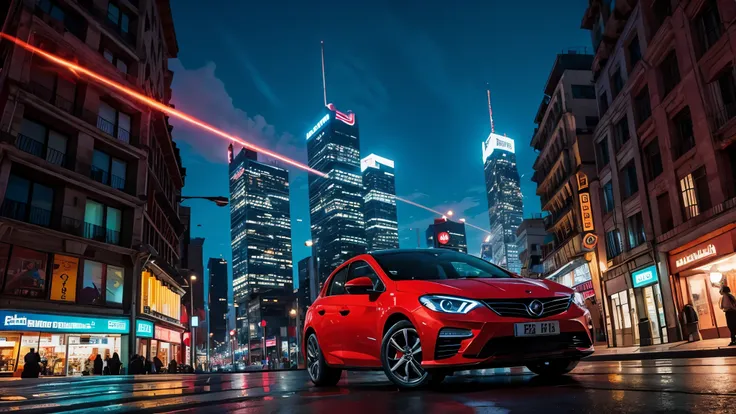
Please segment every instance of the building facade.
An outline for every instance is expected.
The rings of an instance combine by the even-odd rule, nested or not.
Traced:
[[[532,179],[537,185],[537,193],[540,197],[543,211],[548,213],[543,222],[548,235],[543,245],[542,276],[577,290],[585,297],[597,332],[602,334],[603,326],[600,315],[604,314],[600,302],[600,282],[596,247],[597,243],[592,208],[596,200],[591,200],[592,183],[596,178],[595,159],[592,134],[598,122],[598,117],[591,68],[594,56],[575,50],[571,50],[557,55],[544,89],[544,96],[535,117],[536,128],[530,145],[539,153],[533,165],[534,172]]]
[[[247,149],[242,149],[229,164],[231,199],[231,231],[233,266],[233,295],[235,303],[244,302],[248,294],[268,291],[290,295],[293,289],[290,206],[288,171],[273,165],[260,162],[256,153]]]
[[[364,192],[364,215],[367,247],[368,251],[395,249],[399,247],[395,183],[394,166],[394,161],[372,154],[361,160],[361,167]]]
[[[312,256],[308,256],[298,262],[298,273],[299,285],[297,295],[299,299],[299,306],[304,307],[309,306],[316,298],[319,293],[319,286],[315,272],[314,259]]]
[[[698,313],[700,330],[704,338],[728,337],[724,314],[718,307],[718,289],[723,285],[734,286],[736,262],[733,257],[736,214],[736,151],[734,147],[736,84],[734,80],[734,41],[730,35],[736,15],[736,3],[728,1],[649,1],[616,2],[613,6],[593,1],[584,14],[583,27],[591,30],[596,56],[593,66],[601,121],[595,135],[602,215],[599,234],[604,240],[605,270],[603,274],[606,303],[609,308],[608,329],[616,346],[677,341],[681,338],[680,313],[685,304],[691,303]],[[642,318],[648,319],[648,324],[637,323]]]
[[[335,109],[334,105],[330,104],[320,115],[320,119],[306,135],[309,167],[325,175],[309,174],[310,215],[312,240],[317,254],[317,264],[320,283],[324,282],[333,270],[347,259],[366,252],[367,245],[363,209],[363,188],[360,161],[360,148],[358,124],[355,114],[351,112],[343,113]]]
[[[467,253],[467,242],[465,228],[465,224],[461,222],[456,222],[445,218],[435,219],[433,224],[429,225],[425,233],[427,246],[429,248],[445,248],[455,250],[460,252]]]
[[[523,220],[516,233],[516,242],[519,253],[519,258],[521,265],[521,270],[520,275],[524,277],[539,278],[543,276],[544,271],[542,259],[543,257],[542,248],[548,235],[543,218],[539,217],[528,218]]]
[[[510,138],[491,133],[482,144],[485,179],[490,221],[491,237],[491,262],[516,273],[520,273],[520,264],[515,241],[516,230],[521,223],[523,214],[523,201],[520,186],[520,179],[516,163],[514,141]]]
[[[210,347],[213,349],[219,344],[226,342],[228,324],[227,320],[229,307],[228,302],[228,289],[232,288],[228,282],[228,265],[227,261],[221,258],[209,258],[207,266],[207,270],[209,277],[209,296],[208,300],[209,314],[209,320],[211,339]]]
[[[83,76],[65,70],[15,44],[3,40],[0,51],[3,69],[0,73],[0,229],[0,261],[4,274],[0,296],[3,365],[0,372],[22,370],[23,355],[34,346],[48,362],[46,375],[71,375],[90,370],[85,361],[96,352],[104,357],[117,351],[125,361],[134,353],[183,362],[181,304],[185,284],[174,267],[179,261],[181,224],[177,210],[185,173],[166,117]],[[0,5],[5,32],[62,58],[72,60],[116,82],[168,104],[173,73],[167,69],[167,59],[177,56],[178,49],[168,1],[109,2],[104,0],[43,2],[12,0]],[[66,322],[78,329],[34,328],[29,321]]]

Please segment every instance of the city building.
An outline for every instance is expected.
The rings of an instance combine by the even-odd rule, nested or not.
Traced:
[[[2,41],[0,53],[0,203],[0,261],[8,266],[0,298],[1,372],[10,373],[23,368],[23,355],[34,346],[52,367],[50,375],[71,375],[86,372],[85,362],[94,349],[104,357],[116,351],[125,362],[135,353],[183,362],[184,353],[180,345],[185,326],[180,322],[181,300],[186,284],[174,267],[180,258],[181,221],[178,214],[179,198],[185,174],[166,116],[82,76],[65,70],[12,42]],[[39,2],[14,0],[1,2],[0,11],[4,32],[66,59],[70,59],[132,89],[168,104],[173,73],[167,67],[167,59],[177,57],[178,48],[168,1],[141,0],[136,2],[80,1]],[[59,329],[55,323],[39,329],[37,321],[64,322],[79,328],[72,331]]]
[[[315,272],[314,261],[313,256],[307,256],[298,262],[298,276],[299,284],[297,296],[300,301],[300,306],[306,307],[310,305],[316,298],[319,293],[319,286]]]
[[[320,115],[319,120],[306,134],[309,167],[325,175],[309,174],[310,213],[312,241],[315,245],[319,280],[322,284],[334,269],[346,260],[359,254],[365,253],[367,249],[365,225],[363,213],[363,192],[358,125],[355,114],[351,112],[345,113],[339,111],[331,103]]]
[[[516,163],[515,152],[515,144],[513,139],[496,134],[492,114],[489,90],[488,98],[491,132],[487,138],[482,144],[482,153],[489,213],[490,227],[491,262],[518,274],[521,268],[516,243],[516,231],[522,220],[523,212],[523,200],[520,187],[520,179]]]
[[[480,258],[486,261],[491,262],[492,262],[492,246],[490,242],[492,236],[488,235],[485,240],[481,243],[480,254]]]
[[[731,32],[736,11],[733,1],[721,0],[694,2],[657,0],[618,2],[591,1],[583,17],[582,26],[590,31],[596,53],[592,68],[596,82],[596,96],[599,104],[600,122],[594,136],[600,190],[600,215],[596,220],[601,247],[605,300],[610,318],[607,322],[611,345],[620,346],[678,341],[680,337],[678,312],[690,302],[698,313],[702,338],[728,337],[724,315],[718,305],[718,289],[722,284],[734,285],[736,261],[733,256],[736,227],[736,147],[734,143],[736,120],[736,83],[734,79],[734,39],[726,34]],[[649,325],[642,331],[639,321],[647,317]]]
[[[530,145],[539,153],[533,165],[534,173],[532,179],[537,185],[537,193],[541,200],[542,210],[549,214],[542,220],[548,236],[543,242],[542,276],[574,289],[585,297],[598,335],[603,331],[600,283],[596,231],[597,225],[593,222],[592,206],[597,202],[591,189],[597,176],[592,135],[598,121],[592,70],[594,55],[571,49],[557,55],[544,88],[544,96],[535,117],[536,127]]]
[[[228,323],[227,319],[229,310],[228,299],[228,289],[232,288],[228,282],[228,265],[227,261],[221,258],[209,258],[207,266],[207,270],[209,277],[209,296],[208,300],[209,314],[209,328],[211,339],[210,347],[213,348],[219,343],[223,343],[227,340]]]
[[[460,252],[467,253],[467,244],[465,228],[465,224],[461,222],[457,222],[444,218],[434,219],[434,223],[429,225],[425,233],[427,246],[429,248],[445,248],[455,250]]]
[[[257,153],[244,148],[229,162],[231,205],[230,203],[233,271],[233,287],[234,303],[244,302],[248,294],[268,291],[290,295],[293,289],[292,255],[289,188],[288,171],[277,166],[258,161]]]
[[[270,362],[269,367],[277,368],[284,357],[292,360],[296,352],[296,310],[292,311],[295,297],[281,294],[275,295],[270,292],[250,293],[247,299],[241,307],[240,314],[243,329],[239,333],[238,343],[242,344],[235,352],[235,360],[245,360],[251,363],[266,361]]]
[[[394,168],[394,161],[372,154],[361,160],[362,179],[364,191],[364,214],[367,250],[372,251],[388,249],[395,249],[399,247],[398,230]]]
[[[516,241],[521,267],[520,275],[524,277],[537,278],[541,278],[544,272],[542,261],[543,255],[542,248],[548,235],[543,218],[541,216],[524,219],[518,228],[516,233],[517,241]]]

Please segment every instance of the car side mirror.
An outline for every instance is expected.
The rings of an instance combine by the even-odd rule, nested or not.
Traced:
[[[369,277],[359,277],[346,282],[345,287],[346,291],[350,294],[366,294],[375,293],[374,289],[373,282]]]

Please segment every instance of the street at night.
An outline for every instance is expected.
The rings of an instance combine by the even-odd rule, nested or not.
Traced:
[[[732,413],[736,402],[736,357],[612,362],[582,362],[571,375],[555,380],[544,380],[521,368],[461,372],[447,379],[438,389],[400,392],[379,372],[350,372],[343,375],[338,387],[315,389],[304,371],[195,375],[171,375],[63,378],[29,381],[8,380],[2,383],[0,410],[32,412],[101,412],[146,412],[351,413],[441,413],[592,412],[610,413],[669,412]]]

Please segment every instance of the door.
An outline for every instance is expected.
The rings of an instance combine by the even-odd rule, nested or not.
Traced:
[[[649,320],[651,328],[652,342],[654,344],[662,344],[661,332],[657,307],[657,303],[654,292],[654,286],[647,286],[642,289],[645,309],[645,313]]]
[[[342,333],[342,347],[341,354],[346,364],[352,367],[380,367],[380,345],[382,340],[380,336],[381,332],[378,326],[377,301],[381,294],[375,293],[357,293],[351,294],[346,292],[338,310],[340,321],[340,329]],[[384,286],[374,269],[366,261],[355,261],[350,264],[347,281],[360,277],[369,277],[373,282],[373,289],[377,291],[385,291]]]
[[[342,338],[341,326],[342,318],[338,311],[345,300],[345,289],[344,287],[348,271],[347,265],[337,273],[330,280],[325,297],[319,299],[314,306],[313,325],[316,332],[319,344],[323,355],[328,364],[335,365],[342,365],[343,361],[339,353],[342,347]]]

